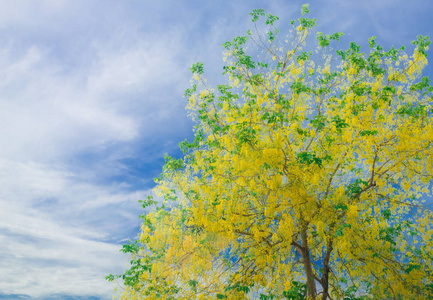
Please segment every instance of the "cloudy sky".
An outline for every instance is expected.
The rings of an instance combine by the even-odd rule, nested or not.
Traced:
[[[244,0],[124,0],[0,0],[0,299],[111,299],[113,287],[103,279],[109,273],[123,273],[128,259],[118,251],[126,240],[135,239],[139,229],[141,209],[137,201],[152,192],[153,180],[161,171],[164,153],[179,157],[178,142],[192,136],[192,123],[186,116],[183,90],[189,87],[190,74],[188,69],[193,62],[204,62],[207,76],[213,83],[222,82],[222,43],[245,32],[249,25],[249,12],[256,7],[281,16],[279,25],[283,30],[290,19],[297,18],[303,1],[293,0]],[[328,33],[343,31],[346,35],[340,45],[355,41],[365,46],[368,38],[374,35],[384,47],[407,45],[419,34],[433,36],[433,2],[429,0],[318,0],[310,2],[311,16],[318,19],[319,30]],[[424,74],[432,77],[433,69],[430,65]]]

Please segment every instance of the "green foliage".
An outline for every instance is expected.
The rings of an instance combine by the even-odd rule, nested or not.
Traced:
[[[378,131],[376,130],[364,130],[360,132],[360,135],[363,136],[372,136],[378,133]]]
[[[128,243],[119,251],[131,255],[130,269],[122,275],[107,275],[107,280],[121,279],[126,287],[125,298],[164,299],[227,299],[257,297],[261,300],[318,298],[343,300],[390,299],[402,300],[405,295],[425,297],[433,290],[431,283],[432,240],[431,216],[407,215],[415,207],[422,207],[417,198],[429,184],[433,129],[430,125],[432,85],[427,77],[416,81],[427,62],[425,58],[430,39],[420,36],[414,43],[416,50],[410,59],[404,52],[404,47],[383,50],[373,36],[369,41],[369,54],[362,53],[360,44],[351,41],[348,49],[330,53],[330,46],[340,40],[342,33],[326,34],[319,32],[313,40],[321,51],[306,51],[307,36],[316,25],[316,19],[303,17],[310,11],[307,3],[301,7],[302,18],[291,22],[293,38],[286,38],[284,47],[278,30],[274,26],[279,18],[258,8],[250,13],[252,22],[262,21],[266,28],[262,35],[256,23],[257,35],[248,30],[246,36],[239,36],[223,44],[228,64],[222,68],[227,82],[211,90],[203,77],[203,63],[196,63],[190,68],[194,82],[185,92],[190,112],[196,122],[194,141],[182,141],[179,145],[185,156],[179,160],[166,155],[163,173],[158,179],[158,196],[165,198],[160,204],[151,197],[139,201],[144,209],[153,208],[150,213],[142,214],[143,224],[139,242]],[[265,55],[254,61],[255,49]],[[287,284],[278,280],[291,281],[291,288],[285,291]]]
[[[265,14],[265,13],[264,9],[254,9],[250,14],[252,17],[251,21],[254,22],[258,21],[260,16],[264,16]]]
[[[344,34],[341,32],[335,33],[331,35],[323,35],[323,33],[322,32],[318,32],[317,34],[317,38],[320,47],[325,47],[330,45],[330,41],[333,40],[339,41],[340,37],[342,37]]]
[[[430,92],[432,92],[433,91],[433,87],[430,84],[431,80],[427,77],[423,77],[420,82],[417,83],[411,86],[410,89],[412,91],[421,91],[425,90],[422,95],[424,96]]]
[[[262,293],[260,294],[260,298],[258,299],[263,300],[270,300],[274,299],[274,295],[270,294],[271,295],[267,295]]]
[[[299,22],[301,26],[301,27],[306,28],[312,28],[316,26],[316,19],[302,18],[301,19],[300,17]]]
[[[313,162],[321,168],[322,168],[322,159],[318,157],[316,157],[316,154],[311,152],[301,152],[297,154],[297,159],[298,157],[299,162],[307,165],[311,165]]]
[[[326,122],[326,117],[323,115],[315,115],[311,121],[310,119],[310,123],[314,126],[312,127],[316,128],[317,130],[321,130],[325,128]]]
[[[302,15],[304,15],[308,13],[309,13],[309,9],[307,8],[309,8],[309,4],[305,4],[303,5],[302,6],[301,11]]]
[[[405,105],[398,109],[397,114],[402,115],[406,115],[414,118],[418,118],[422,116],[426,115],[426,113],[425,106],[423,105],[418,104],[414,105],[409,104],[405,104]]]
[[[183,169],[184,165],[183,159],[176,159],[171,157],[166,154],[164,158],[165,160],[164,170],[169,170],[174,171],[178,170]]]
[[[138,200],[138,201],[142,206],[143,209],[147,208],[146,207],[154,205],[158,203],[158,202],[152,199],[154,198],[150,195],[148,196],[147,196],[145,200]]]
[[[292,285],[290,290],[286,291],[283,292],[283,295],[286,299],[291,300],[303,300],[305,299],[307,287],[306,284],[296,281],[292,281]]]
[[[265,12],[264,9],[254,9],[250,14],[252,17],[251,21],[253,22],[257,22],[261,16],[265,16]],[[266,14],[266,25],[270,25],[273,26],[274,22],[280,19],[276,16],[271,14]]]
[[[368,182],[358,178],[353,183],[349,184],[346,188],[346,195],[347,195],[352,198],[353,197],[355,197],[361,193],[364,188],[368,186]],[[362,185],[364,186],[361,186]]]
[[[383,211],[382,214],[386,220],[389,220],[391,216],[391,210],[387,209]]]
[[[195,64],[193,64],[193,65],[190,69],[190,71],[194,74],[198,74],[200,75],[204,73],[203,63],[199,62]]]
[[[350,125],[346,123],[345,120],[341,119],[340,116],[337,115],[332,118],[332,121],[335,125],[336,130],[337,128],[337,132],[342,133],[342,129],[343,129],[349,126]]]
[[[308,61],[310,56],[312,55],[312,52],[311,51],[307,52],[306,51],[302,52],[302,53],[298,55],[297,60],[298,64],[301,61]]]
[[[135,243],[128,244],[124,244],[122,249],[120,251],[124,253],[138,253],[138,252],[140,248],[140,244],[139,246],[138,241],[133,242]],[[130,240],[129,242],[131,242]]]
[[[353,227],[349,224],[340,224],[337,229],[335,233],[335,237],[340,237],[344,235],[344,229],[347,228],[351,228]],[[344,209],[347,210],[347,209],[348,208]]]
[[[427,57],[427,54],[426,49],[431,43],[430,38],[427,36],[418,35],[416,40],[411,43],[417,47],[417,51],[421,53],[423,56]]]

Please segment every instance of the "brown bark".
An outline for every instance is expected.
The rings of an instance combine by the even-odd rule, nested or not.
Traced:
[[[328,244],[327,251],[324,258],[323,265],[323,270],[321,280],[322,290],[323,288],[322,300],[326,300],[328,298],[329,294],[329,270],[330,272],[329,264],[330,256],[333,249],[332,246],[332,239],[331,239]]]
[[[317,300],[316,299],[316,297],[317,293],[315,281],[314,274],[310,257],[309,253],[308,242],[307,230],[303,229],[301,233],[302,245],[301,257],[302,256],[307,279],[307,299]]]

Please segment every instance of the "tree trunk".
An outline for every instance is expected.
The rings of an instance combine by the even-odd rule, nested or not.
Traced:
[[[309,253],[308,242],[308,238],[306,229],[303,229],[301,233],[302,243],[302,248],[301,255],[303,259],[303,262],[306,273],[307,281],[307,299],[309,299],[316,300],[316,296],[317,294],[315,280]]]
[[[329,294],[329,270],[330,272],[329,264],[330,256],[333,249],[332,246],[333,242],[331,238],[328,243],[327,251],[324,258],[323,265],[323,270],[321,280],[321,284],[323,289],[322,300],[326,300],[328,298]]]

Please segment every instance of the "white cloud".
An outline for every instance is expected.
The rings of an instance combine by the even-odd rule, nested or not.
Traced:
[[[22,57],[13,62],[8,54],[11,50],[3,51],[0,63],[0,76],[3,80],[0,85],[0,122],[3,129],[0,133],[0,141],[2,145],[0,153],[3,157],[13,157],[21,159],[48,159],[66,152],[80,151],[84,148],[97,146],[109,142],[130,140],[138,135],[138,126],[133,117],[115,111],[106,106],[98,96],[82,88],[77,82],[77,78],[64,76],[57,71],[55,66],[49,66],[49,58],[36,47],[31,47]]]
[[[0,2],[0,243],[0,293],[17,293],[35,296],[52,293],[87,294],[99,293],[109,296],[112,288],[102,279],[109,273],[121,272],[126,263],[117,250],[125,238],[134,238],[141,213],[137,200],[146,196],[150,191],[132,186],[126,179],[134,170],[134,164],[124,165],[123,159],[151,162],[191,131],[184,109],[183,90],[189,86],[188,66],[197,61],[205,62],[206,75],[211,83],[220,82],[222,43],[245,32],[249,25],[248,12],[263,5],[257,1],[248,2],[236,1],[229,4],[212,1],[191,4],[185,1],[169,2],[70,1],[62,0],[17,0]],[[322,24],[334,24],[339,31],[344,27],[353,28],[352,15],[347,14],[343,25],[338,13],[351,11],[347,8],[319,14]],[[294,5],[281,1],[271,1],[267,11],[282,16],[297,16],[301,3]]]
[[[64,170],[54,170],[38,163],[20,163],[0,161],[0,186],[2,186],[0,197],[0,240],[3,245],[0,249],[0,291],[10,294],[17,293],[41,296],[53,293],[98,295],[107,296],[112,293],[112,286],[105,282],[104,277],[110,273],[122,273],[126,265],[126,257],[119,254],[120,239],[129,236],[133,240],[130,231],[139,225],[138,215],[141,211],[136,201],[152,191],[121,192],[117,187],[110,188],[83,183],[80,179]]]
[[[105,296],[111,299],[112,287],[103,278],[110,273],[120,273],[126,266],[126,260],[119,252],[121,240],[135,237],[141,211],[137,200],[145,197],[150,191],[135,189],[129,192],[129,187],[120,178],[118,183],[98,181],[98,176],[122,175],[126,171],[117,160],[130,156],[131,144],[144,135],[150,136],[154,128],[163,127],[182,118],[183,105],[172,105],[166,95],[158,95],[154,92],[168,84],[176,87],[179,74],[179,63],[171,50],[179,41],[176,32],[152,43],[146,34],[139,34],[132,28],[124,45],[118,46],[123,37],[116,35],[87,39],[87,53],[76,56],[72,53],[59,53],[58,44],[39,43],[41,37],[36,37],[33,44],[28,37],[9,37],[0,49],[0,148],[0,239],[3,245],[0,249],[0,292],[8,294],[16,293],[40,296],[56,293]],[[21,11],[0,21],[0,28],[30,28],[42,31],[51,23],[44,19],[58,20],[68,33],[72,31],[59,15],[68,15],[66,3],[33,9],[38,12],[36,19],[30,18],[32,11],[23,0],[12,7]],[[84,163],[71,165],[71,161],[80,162],[76,155],[101,152],[110,147],[121,149],[95,163],[99,170],[92,170]],[[11,6],[2,2],[0,6],[11,12]],[[76,6],[71,15],[77,14]],[[52,35],[61,34],[48,30]]]
[[[5,218],[2,214],[2,224],[0,224],[0,238],[3,246],[0,252],[0,267],[2,271],[0,275],[0,288],[2,292],[10,294],[17,293],[39,296],[57,293],[108,296],[111,292],[111,287],[103,278],[111,272],[121,272],[126,263],[126,259],[122,261],[118,246],[102,242],[97,242],[79,237],[50,222],[35,218],[24,216],[20,214],[11,214],[8,216],[16,218],[12,221],[17,223],[4,225],[4,221],[11,221],[11,218]]]

